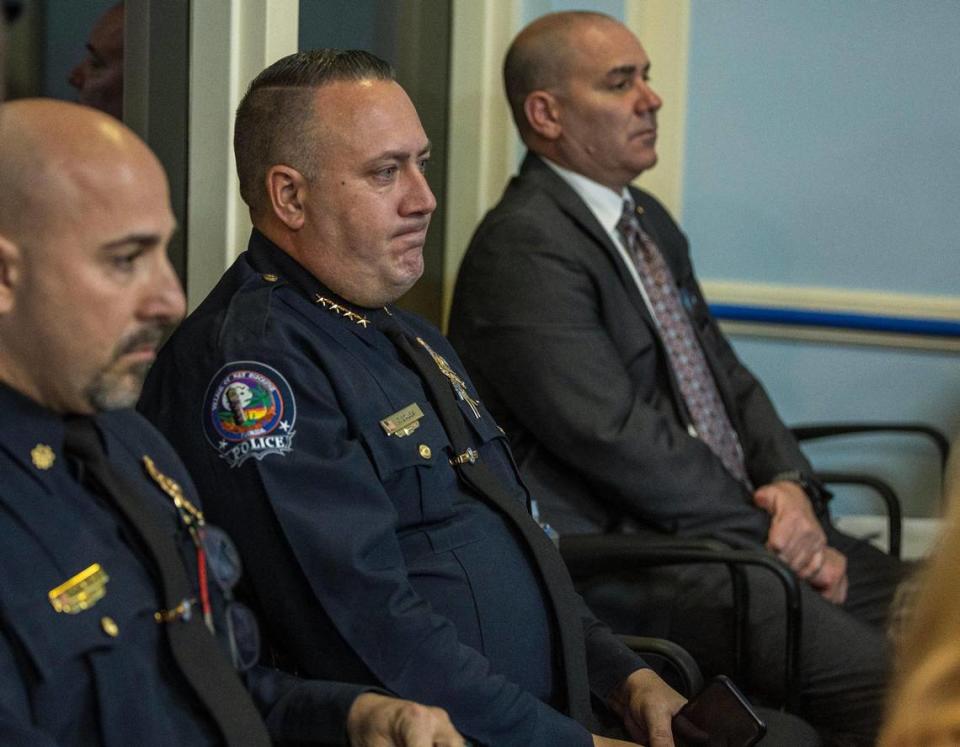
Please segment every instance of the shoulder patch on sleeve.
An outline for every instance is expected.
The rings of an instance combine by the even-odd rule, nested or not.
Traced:
[[[254,361],[233,361],[223,366],[213,377],[207,389],[204,401],[203,425],[207,439],[230,467],[238,467],[251,456],[260,461],[269,454],[285,454],[292,451],[292,441],[295,434],[296,407],[292,389],[282,374],[270,366]]]

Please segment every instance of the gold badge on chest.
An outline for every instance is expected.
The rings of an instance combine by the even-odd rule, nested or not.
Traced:
[[[55,611],[59,613],[76,614],[92,607],[105,596],[109,576],[99,563],[95,563],[48,592],[48,598]]]
[[[380,424],[388,436],[396,435],[398,437],[404,437],[413,433],[420,425],[419,420],[425,415],[417,403],[413,403],[381,420]]]

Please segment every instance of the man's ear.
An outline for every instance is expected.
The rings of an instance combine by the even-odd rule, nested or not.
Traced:
[[[296,231],[301,229],[304,223],[304,195],[307,183],[303,175],[297,170],[291,167],[277,164],[268,169],[265,180],[272,213],[285,225],[291,230]]]
[[[20,280],[21,254],[18,246],[0,233],[0,314],[9,313],[14,307],[15,293]]]
[[[524,102],[524,110],[527,121],[531,129],[541,137],[548,140],[555,140],[560,137],[562,130],[560,119],[560,104],[554,95],[546,91],[538,90],[530,93]]]

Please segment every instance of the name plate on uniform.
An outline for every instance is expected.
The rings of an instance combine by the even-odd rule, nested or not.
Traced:
[[[380,424],[388,436],[395,435],[398,437],[403,437],[412,434],[419,426],[419,421],[424,415],[421,409],[416,403],[412,403],[399,411],[392,414],[380,421]]]
[[[60,585],[48,592],[48,599],[57,613],[77,614],[91,607],[104,597],[109,576],[102,568],[99,563],[95,563]]]

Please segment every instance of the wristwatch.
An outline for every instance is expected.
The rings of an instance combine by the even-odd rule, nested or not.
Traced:
[[[788,470],[776,474],[770,481],[771,483],[779,481],[789,481],[798,484],[808,497],[818,515],[826,511],[828,501],[832,498],[832,494],[814,475],[798,470]]]

